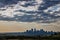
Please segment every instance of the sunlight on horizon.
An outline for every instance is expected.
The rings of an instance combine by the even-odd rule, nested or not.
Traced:
[[[59,22],[55,23],[39,23],[33,22],[31,23],[27,22],[23,23],[25,22],[21,22],[9,21],[11,22],[5,21],[0,21],[0,32],[25,32],[23,31],[29,30],[33,28],[33,29],[36,28],[38,30],[42,29],[46,31],[60,31],[60,28],[59,25],[60,27]]]

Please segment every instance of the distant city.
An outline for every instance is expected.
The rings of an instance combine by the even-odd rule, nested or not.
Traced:
[[[48,35],[46,36],[52,35],[57,33],[58,32],[49,31],[45,31],[42,29],[39,30],[33,29],[29,30],[25,30],[27,31],[23,32],[23,34],[31,36],[31,35],[33,36],[37,35],[44,36]]]
[[[53,35],[59,33],[57,32],[49,31],[45,31],[42,29],[39,30],[33,29],[29,30],[24,31],[26,32],[16,32],[6,33],[2,33],[3,34],[7,36],[20,36],[18,35],[23,36],[48,36]],[[1,36],[1,33],[0,34]]]

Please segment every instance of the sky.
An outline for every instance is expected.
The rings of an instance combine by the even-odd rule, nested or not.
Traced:
[[[60,24],[59,26],[60,22],[59,19],[60,21],[60,1],[58,0],[53,1],[55,0],[50,1],[52,0],[47,1],[49,0],[31,0],[33,1],[26,0],[28,1],[20,0],[21,1],[17,0],[0,0],[0,32],[23,32],[27,30],[29,30],[33,28],[33,29],[36,28],[37,30],[44,29],[46,31],[60,31],[60,26],[59,28]]]
[[[59,26],[60,22],[52,23],[47,24],[49,23],[39,23],[31,22],[33,23],[22,22],[24,23],[20,22],[17,22],[13,21],[9,22],[5,21],[0,21],[0,32],[4,32],[2,33],[7,32],[23,32],[27,30],[29,30],[33,28],[33,29],[36,28],[37,30],[44,29],[46,31],[52,31],[59,32],[60,30],[60,26],[59,28],[60,24]]]

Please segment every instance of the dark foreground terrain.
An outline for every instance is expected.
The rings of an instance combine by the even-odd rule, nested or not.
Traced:
[[[10,35],[11,36],[4,35],[0,35],[0,40],[60,40],[60,33],[59,33],[57,34],[56,34],[48,36],[12,36]]]

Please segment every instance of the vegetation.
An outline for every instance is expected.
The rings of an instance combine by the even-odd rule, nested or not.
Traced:
[[[60,33],[58,33],[53,35],[47,36],[7,36],[4,34],[5,35],[0,35],[0,40],[59,40],[60,38]]]

